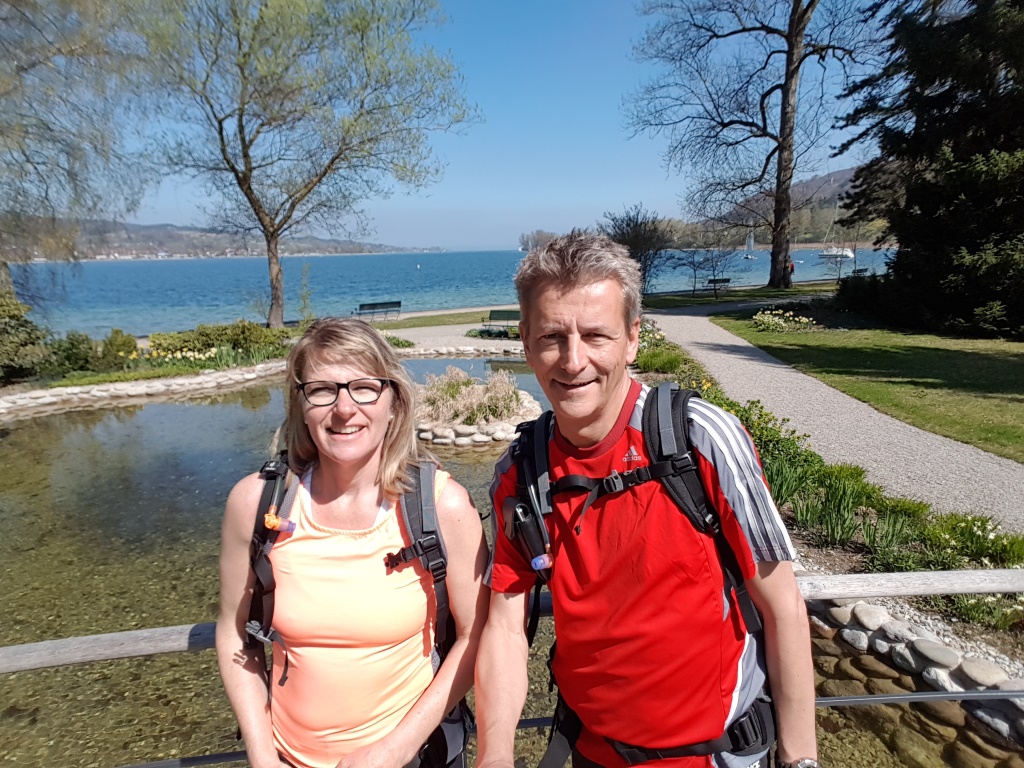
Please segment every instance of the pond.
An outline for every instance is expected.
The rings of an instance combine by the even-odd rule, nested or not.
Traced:
[[[219,527],[224,498],[237,479],[261,466],[270,439],[284,412],[281,386],[256,386],[226,395],[180,403],[69,413],[20,422],[0,431],[0,524],[4,532],[2,645],[125,630],[212,621],[216,616]],[[0,676],[0,751],[5,766],[116,766],[239,749],[233,718],[220,686],[213,651],[100,663]],[[830,765],[905,766],[871,733],[851,726],[841,711],[818,716]],[[487,513],[487,486],[500,448],[441,456],[450,472],[468,489],[482,512]],[[540,640],[535,651],[527,716],[541,716],[551,712],[543,663],[548,644]],[[522,739],[521,752],[532,764],[544,737],[531,735]],[[415,361],[415,374],[440,373],[450,361]],[[481,361],[457,361],[479,376]],[[519,374],[522,389],[537,387]]]

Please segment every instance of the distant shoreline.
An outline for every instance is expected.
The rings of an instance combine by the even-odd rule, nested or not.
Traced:
[[[256,258],[258,259],[267,258],[265,253],[247,254],[219,254],[213,255],[191,254],[168,254],[164,255],[156,254],[83,256],[72,262],[61,259],[53,259],[37,258],[25,263],[46,264],[76,263],[97,262],[104,263],[134,261],[171,261]],[[419,250],[329,253],[307,253],[279,254],[280,258],[312,258],[342,256],[364,256],[443,253],[447,251],[423,249]]]
[[[104,263],[132,261],[175,261],[255,258],[260,259],[267,257],[265,252],[252,253],[212,254],[151,254],[82,256],[73,262],[60,259],[37,258],[25,263],[33,264],[52,264],[98,262]],[[463,252],[437,248],[426,248],[390,251],[368,251],[333,253],[314,252],[306,253],[279,253],[281,259],[300,258],[314,258],[344,256],[373,256],[415,254],[437,254]],[[839,243],[839,247],[854,248],[859,251],[875,251],[897,247],[894,245],[887,245],[876,248],[873,243]],[[820,250],[827,247],[835,247],[837,243],[797,243],[790,246],[790,252],[805,250]],[[752,251],[771,251],[771,244],[754,243]],[[516,249],[496,249],[492,252],[510,252]],[[683,251],[703,250],[695,248],[677,249]],[[736,253],[744,252],[744,248],[736,247]],[[490,251],[478,251],[484,253]]]

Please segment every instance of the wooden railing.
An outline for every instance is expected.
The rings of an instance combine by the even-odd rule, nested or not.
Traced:
[[[98,661],[211,649],[214,645],[214,623],[203,623],[45,641],[0,648],[0,674]],[[807,575],[798,577],[798,587],[806,600],[917,596],[951,594],[1024,593],[1024,570],[1005,569],[999,570],[922,572],[889,574]],[[153,762],[135,768],[188,768],[246,759],[244,753],[234,752]],[[999,694],[1006,698],[1016,697],[1016,692],[967,691],[958,696],[941,691],[907,694],[919,698],[976,698],[975,694]],[[888,696],[855,697],[849,702],[836,700],[835,704],[887,703]],[[547,719],[522,720],[520,728],[545,727]],[[550,594],[543,593],[541,606],[542,614],[551,616]]]

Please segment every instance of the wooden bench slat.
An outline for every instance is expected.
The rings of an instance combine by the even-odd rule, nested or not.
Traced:
[[[359,316],[370,315],[372,319],[381,313],[385,319],[393,312],[396,316],[400,316],[401,308],[401,301],[386,301],[382,302],[368,302],[359,304],[358,308],[351,314]]]

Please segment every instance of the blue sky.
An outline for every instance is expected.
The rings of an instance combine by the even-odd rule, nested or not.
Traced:
[[[441,0],[449,23],[429,36],[437,49],[449,50],[464,77],[467,97],[481,110],[484,121],[466,129],[463,135],[437,135],[432,143],[446,167],[442,181],[411,195],[397,191],[390,199],[365,203],[373,233],[360,239],[405,247],[442,247],[453,250],[515,249],[520,233],[540,229],[559,232],[596,223],[604,214],[638,202],[664,216],[678,216],[687,179],[667,171],[663,162],[664,138],[630,137],[622,111],[622,99],[654,72],[633,59],[632,50],[648,23],[628,0]],[[196,186],[170,180],[147,197],[134,220],[143,223],[204,224],[204,219],[195,206]],[[826,171],[844,167],[840,161],[832,161]]]

